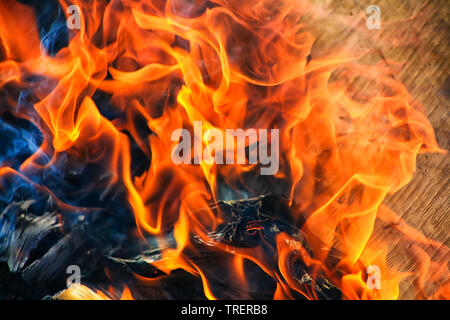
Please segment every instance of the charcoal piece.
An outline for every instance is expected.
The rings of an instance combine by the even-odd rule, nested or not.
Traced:
[[[17,286],[16,298],[41,298],[64,288],[68,277],[67,266],[76,265],[81,269],[83,277],[88,277],[104,269],[101,260],[111,253],[112,248],[120,247],[120,243],[125,237],[125,233],[132,229],[128,223],[123,223],[118,215],[98,209],[83,209],[67,206],[59,207],[60,201],[42,190],[38,190],[34,193],[20,192],[28,189],[28,185],[22,182],[10,185],[20,186],[8,196],[16,200],[4,208],[0,216],[0,262],[6,263],[2,267],[2,276],[5,283],[14,282],[18,275],[24,284]],[[8,294],[7,285],[0,287],[0,297]],[[37,200],[24,200],[30,197]],[[15,176],[9,181],[14,182]],[[4,270],[7,265],[8,272]]]
[[[30,213],[24,214],[34,201],[26,201],[21,203],[13,202],[0,214],[0,261],[6,261],[9,267],[10,271],[14,273],[22,270],[28,261],[32,250],[38,247],[45,238],[56,231],[60,226],[57,214],[48,212],[40,216],[37,216]]]
[[[67,268],[72,265],[78,266],[82,273],[83,278],[89,279],[90,276],[97,273],[104,268],[103,260],[110,255],[114,248],[120,247],[121,242],[124,238],[127,231],[127,224],[119,223],[119,217],[104,211],[100,210],[91,212],[78,221],[68,233],[51,247],[40,259],[36,260],[23,270],[23,277],[29,283],[35,283],[43,287],[51,285],[60,287],[64,286],[67,276]]]
[[[226,222],[215,232],[220,241],[236,247],[249,247],[264,246],[268,243],[275,247],[275,236],[281,232],[285,232],[291,235],[301,235],[300,231],[286,222],[289,215],[286,212],[285,199],[271,195],[263,195],[256,198],[243,200],[221,201],[216,205],[212,207],[213,210],[219,211],[226,216]],[[273,208],[281,208],[280,213],[272,211]]]
[[[291,271],[294,277],[298,282],[300,286],[304,289],[313,289],[316,297],[320,300],[340,300],[342,297],[342,292],[335,286],[328,281],[323,275],[319,275],[314,279],[308,274],[308,269],[300,259],[296,259],[291,265]]]

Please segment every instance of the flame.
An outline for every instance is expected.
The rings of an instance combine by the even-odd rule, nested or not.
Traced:
[[[210,208],[217,200],[229,200],[223,190],[237,197],[256,196],[270,190],[285,195],[292,209],[293,218],[306,236],[310,251],[299,241],[282,232],[276,239],[277,266],[270,265],[257,249],[232,248],[215,242],[215,250],[225,257],[237,287],[249,288],[247,264],[255,265],[276,282],[274,299],[287,299],[299,294],[308,299],[318,298],[314,292],[299,283],[290,270],[291,258],[301,259],[313,276],[324,275],[341,290],[345,299],[398,299],[400,281],[413,277],[418,298],[449,298],[448,269],[430,256],[432,249],[440,250],[440,257],[448,258],[448,248],[427,238],[407,225],[382,203],[387,194],[397,191],[410,181],[415,169],[417,153],[444,152],[436,143],[432,126],[404,86],[390,76],[390,70],[383,64],[365,65],[359,60],[368,53],[337,52],[309,59],[315,39],[301,18],[314,8],[304,0],[258,0],[245,2],[230,0],[198,1],[163,0],[59,1],[64,11],[73,3],[81,9],[81,29],[69,31],[69,44],[52,57],[41,48],[33,11],[25,5],[9,0],[0,4],[0,88],[11,82],[32,90],[37,100],[30,110],[10,109],[15,115],[32,121],[44,133],[44,141],[38,150],[20,166],[19,173],[30,177],[56,164],[63,153],[103,167],[108,174],[97,186],[103,189],[102,197],[118,185],[123,186],[129,206],[134,214],[138,231],[144,241],[150,236],[155,237],[162,252],[162,260],[147,262],[167,274],[180,268],[201,279],[205,296],[211,300],[222,297],[211,281],[209,272],[186,253],[195,250],[191,234],[207,244],[211,242],[210,234],[224,219]],[[204,160],[197,165],[173,164],[170,151],[178,144],[170,138],[173,130],[185,128],[195,136],[194,123],[201,120],[205,134],[200,133],[201,147],[209,148],[212,129],[226,135],[226,129],[244,128],[280,129],[280,169],[276,176],[258,179],[259,165],[241,164],[220,165]],[[400,242],[413,244],[407,249],[414,257],[415,268],[405,272],[388,264],[389,242],[373,231],[378,220],[394,225]],[[81,286],[67,289],[61,299],[110,299],[110,295]],[[131,139],[150,162],[149,168],[137,174],[132,171]],[[111,111],[122,116],[111,119],[104,115],[93,97],[98,90],[110,96]],[[381,289],[368,289],[366,269],[375,264],[381,269]],[[347,79],[358,78],[370,86],[366,93],[354,93]],[[31,75],[42,76],[42,85],[34,88],[27,78]],[[165,235],[173,230],[176,247],[167,247]],[[430,293],[425,290],[427,280],[439,284],[438,289]],[[126,286],[120,299],[134,299]],[[51,154],[49,162],[42,163],[42,154]],[[252,232],[262,231],[257,225],[250,228]],[[149,284],[157,286],[159,282],[150,278]],[[331,76],[338,72],[337,81]]]
[[[64,300],[113,300],[116,295],[114,288],[110,288],[107,293],[100,290],[94,290],[88,287],[81,284],[76,284],[69,287],[56,295],[55,294],[55,299]],[[118,300],[134,300],[134,299],[129,288],[125,286]]]

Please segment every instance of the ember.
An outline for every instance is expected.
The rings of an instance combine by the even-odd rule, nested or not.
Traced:
[[[412,179],[418,153],[446,153],[436,142],[433,128],[419,105],[385,63],[368,63],[364,60],[374,50],[349,50],[343,46],[321,51],[316,46],[314,23],[323,18],[326,7],[307,0],[139,0],[94,0],[24,1],[2,0],[0,10],[0,298],[9,299],[278,299],[398,299],[403,280],[413,280],[415,299],[446,299],[450,298],[449,249],[409,226],[383,203],[386,196],[400,190]],[[410,256],[409,269],[390,263],[393,246],[386,234],[374,232],[378,225],[396,239],[395,244]],[[258,314],[263,306],[229,306],[230,313]],[[211,315],[218,310],[190,304],[185,313]],[[345,26],[357,32],[359,27],[349,23]],[[365,87],[355,89],[360,81]]]

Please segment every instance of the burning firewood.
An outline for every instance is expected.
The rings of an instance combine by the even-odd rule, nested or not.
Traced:
[[[289,235],[294,239],[305,246],[307,246],[301,232],[297,228],[282,221],[289,209],[284,198],[270,195],[252,199],[220,202],[213,206],[213,210],[224,215],[224,223],[220,225],[216,231],[209,233],[207,239],[202,239],[195,235],[190,235],[194,245],[187,253],[187,258],[206,272],[211,286],[217,286],[223,288],[223,298],[232,299],[250,298],[255,299],[270,299],[273,294],[275,282],[266,275],[264,282],[247,283],[244,287],[234,279],[229,279],[229,275],[220,270],[221,266],[230,262],[221,256],[223,247],[227,253],[236,253],[243,249],[250,249],[254,252],[258,252],[260,261],[264,261],[265,265],[271,266],[276,269],[278,261],[276,246],[276,237],[282,233]],[[341,295],[340,291],[322,276],[314,279],[308,274],[308,270],[298,257],[293,259],[290,271],[300,287],[304,290],[314,291],[319,299],[339,299]],[[149,263],[162,259],[161,251],[156,248],[127,259],[116,257],[110,257],[115,262],[127,266],[130,271],[147,276],[153,273],[153,277],[161,276],[161,271],[154,269],[149,270]],[[172,275],[168,275],[162,282],[167,293],[166,297],[181,299],[184,298],[183,294],[177,293],[178,289],[170,285]],[[254,274],[261,274],[256,265],[248,265],[248,272]],[[277,207],[280,211],[270,211]],[[196,285],[201,286],[201,282]]]
[[[15,273],[20,273],[30,288],[39,285],[47,288],[65,284],[67,265],[78,264],[85,275],[101,272],[106,266],[119,275],[116,279],[132,279],[132,274],[155,278],[164,275],[161,285],[164,289],[160,297],[173,298],[192,298],[179,291],[177,285],[181,281],[190,281],[196,288],[191,291],[197,293],[199,299],[203,297],[201,281],[195,281],[188,273],[176,272],[167,275],[152,267],[150,263],[161,259],[161,248],[151,248],[131,258],[123,258],[110,254],[117,251],[126,256],[137,248],[120,247],[128,241],[119,242],[115,248],[103,240],[104,233],[93,233],[93,229],[102,227],[102,219],[90,219],[73,225],[67,233],[63,234],[56,214],[47,213],[41,216],[35,216],[27,210],[32,203],[28,201],[21,204],[13,203],[5,209],[0,218],[3,228],[3,234],[0,259],[8,262],[10,277]],[[191,260],[212,274],[220,274],[217,263],[221,258],[219,252],[215,252],[215,246],[225,245],[230,253],[243,248],[251,248],[260,252],[266,264],[277,268],[276,237],[281,233],[285,233],[303,245],[308,246],[301,232],[282,218],[289,217],[285,199],[277,196],[270,195],[246,200],[218,202],[212,209],[223,215],[226,221],[214,232],[210,233],[208,243],[192,234],[191,238],[195,246],[188,256]],[[315,291],[319,299],[340,299],[341,292],[322,276],[314,279],[310,276],[304,263],[299,259],[293,259],[290,271],[300,286],[307,290]],[[273,293],[275,282],[267,277],[265,285],[259,283],[249,284],[248,288],[231,287],[224,278],[210,276],[211,285],[222,287],[226,298],[242,298],[269,299]],[[60,298],[77,295],[81,298],[98,298],[95,293],[89,294],[89,289],[74,286],[64,293],[60,293],[55,297]],[[137,280],[130,288],[140,293],[140,298],[153,298],[151,291]],[[86,281],[90,287],[99,289],[103,284],[92,279]],[[38,292],[23,292],[24,297],[38,295]],[[254,275],[258,272],[253,265],[248,268]],[[167,244],[175,241],[168,235]],[[53,232],[57,234],[50,239],[49,234]],[[273,212],[276,207],[279,211]]]

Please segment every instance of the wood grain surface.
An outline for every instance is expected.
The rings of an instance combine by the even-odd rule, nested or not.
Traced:
[[[450,150],[449,140],[450,60],[450,11],[450,0],[435,0],[431,1],[413,0],[316,0],[317,5],[327,5],[327,10],[317,21],[323,21],[314,27],[314,33],[317,37],[316,47],[325,50],[338,47],[345,47],[350,52],[366,48],[375,51],[371,58],[374,62],[380,59],[389,65],[393,61],[402,63],[401,71],[395,74],[395,78],[404,84],[414,99],[423,105],[434,129],[439,146],[446,150]],[[450,246],[449,232],[450,228],[450,196],[450,156],[446,154],[419,154],[417,160],[417,169],[410,183],[394,194],[389,194],[384,203],[403,218],[411,226],[421,231],[425,236]],[[365,26],[368,15],[365,10],[371,5],[379,6],[381,13],[381,30],[370,30]],[[406,281],[401,285],[400,298],[407,299],[414,298],[412,291],[412,281]],[[390,263],[406,263],[401,251],[392,257]],[[448,265],[448,259],[441,262]]]

